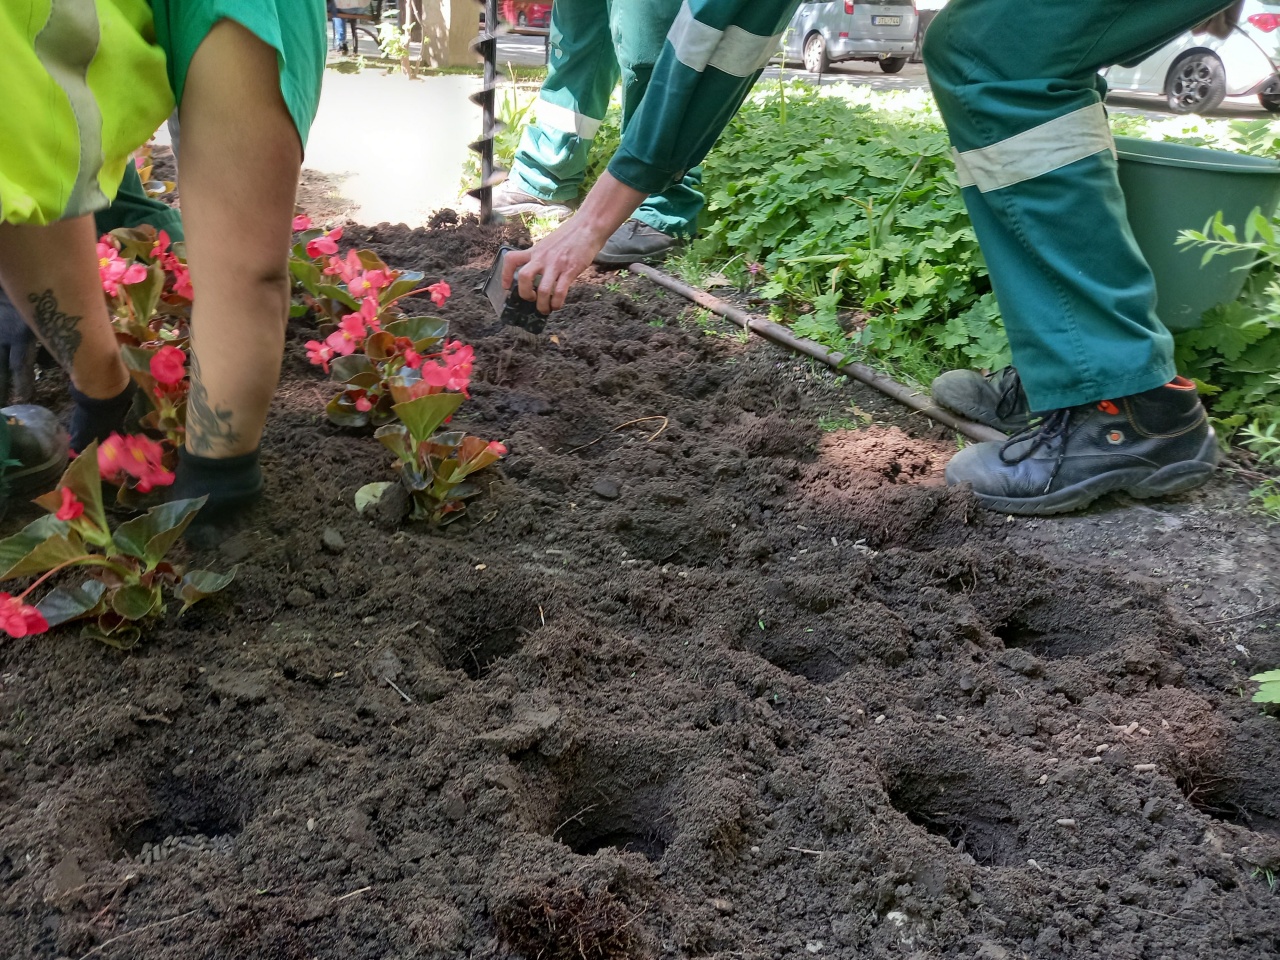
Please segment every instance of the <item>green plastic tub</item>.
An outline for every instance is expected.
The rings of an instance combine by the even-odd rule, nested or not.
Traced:
[[[1242,237],[1244,224],[1254,207],[1271,216],[1280,200],[1280,161],[1171,143],[1116,136],[1120,184],[1125,195],[1129,219],[1139,245],[1155,276],[1157,291],[1157,315],[1172,332],[1199,327],[1204,311],[1239,296],[1247,273],[1236,268],[1249,261],[1248,254],[1217,257],[1201,268],[1203,248],[1180,248],[1175,245],[1180,230],[1201,229],[1219,210]]]

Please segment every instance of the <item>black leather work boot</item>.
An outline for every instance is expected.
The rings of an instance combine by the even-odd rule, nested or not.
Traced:
[[[1160,497],[1190,490],[1207,482],[1214,472],[1219,454],[1216,438],[1192,382],[1179,377],[1162,387],[1119,399],[1051,411],[1005,442],[984,442],[964,448],[946,466],[947,484],[970,483],[979,503],[991,510],[1018,515],[1050,515],[1080,509],[1106,493],[1123,492],[1138,498]]]

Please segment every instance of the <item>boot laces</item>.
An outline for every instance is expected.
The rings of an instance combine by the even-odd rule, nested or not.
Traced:
[[[1050,412],[1004,442],[1000,450],[1000,461],[1011,465],[1024,461],[1042,447],[1049,449],[1056,443],[1057,450],[1050,476],[1042,492],[1048,494],[1065,460],[1073,412],[1073,408],[1064,408]],[[1016,444],[1025,444],[1024,448],[1009,455]]]

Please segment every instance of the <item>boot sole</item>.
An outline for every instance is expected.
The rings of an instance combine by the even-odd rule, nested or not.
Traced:
[[[20,470],[11,470],[6,474],[11,494],[42,494],[52,490],[65,470],[69,460],[66,452],[60,452],[53,455],[42,463],[30,466]]]
[[[1214,474],[1218,460],[1218,449],[1215,432],[1211,429],[1194,459],[1175,463],[1158,469],[1134,468],[1109,472],[1041,497],[1027,498],[1008,498],[975,493],[976,498],[986,509],[1007,514],[1031,516],[1048,516],[1080,510],[1105,494],[1122,492],[1139,499],[1159,498],[1189,491],[1207,483]]]
[[[643,254],[626,252],[615,254],[600,253],[592,260],[595,264],[603,266],[619,266],[624,267],[634,263],[654,264],[659,263],[666,259],[675,248],[675,244],[658,251]]]

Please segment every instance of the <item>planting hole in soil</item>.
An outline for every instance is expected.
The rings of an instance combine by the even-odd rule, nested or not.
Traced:
[[[120,825],[113,833],[113,846],[123,857],[151,862],[150,850],[156,850],[155,860],[181,849],[194,849],[230,852],[234,839],[241,831],[250,814],[249,806],[233,792],[231,785],[208,776],[180,777],[170,774],[160,779],[150,790],[149,803],[152,811],[129,823]]]
[[[1274,535],[1249,525],[1225,478],[1206,493],[1151,507],[1108,503],[1078,521],[1005,521],[940,481],[955,436],[810,362],[695,322],[683,303],[633,278],[590,276],[540,336],[496,324],[490,303],[471,290],[516,229],[446,218],[431,230],[347,224],[343,242],[374,249],[388,265],[448,281],[450,335],[475,348],[474,377],[450,428],[507,445],[462,518],[442,529],[353,507],[363,484],[396,479],[389,451],[366,431],[332,425],[321,411],[336,387],[306,356],[321,330],[305,317],[291,321],[282,380],[263,448],[269,496],[242,531],[209,551],[174,548],[180,561],[238,571],[235,583],[126,653],[63,636],[22,638],[0,646],[0,956],[34,960],[99,956],[175,960],[556,960],[712,957],[866,960],[1004,958],[1257,960],[1280,952],[1280,911],[1265,876],[1280,874],[1275,777],[1280,725],[1239,694],[1250,671],[1280,659],[1270,615],[1229,634],[1207,622],[1256,609],[1280,566]],[[210,844],[157,865],[142,849],[204,835]],[[1203,606],[1187,605],[1184,583],[1216,590]],[[38,399],[56,404],[65,386],[49,376]]]
[[[941,837],[959,853],[968,855],[982,868],[1026,863],[1026,849],[1019,837],[1020,826],[1014,803],[1002,794],[1013,787],[1010,771],[1001,769],[978,752],[960,748],[960,744],[922,745],[891,775],[887,794],[894,808],[932,835]]]

